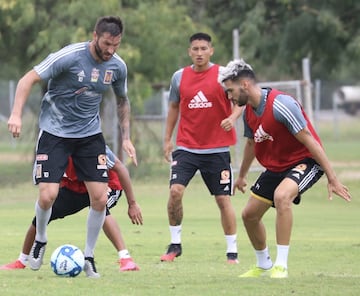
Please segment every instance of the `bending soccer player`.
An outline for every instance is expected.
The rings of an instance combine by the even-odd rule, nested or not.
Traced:
[[[124,189],[128,204],[128,214],[133,224],[143,224],[141,210],[135,199],[129,174],[126,168],[107,146],[106,148],[107,160],[107,164],[109,168],[109,182],[108,197],[105,221],[104,220],[103,230],[118,252],[119,257],[120,271],[128,271],[139,270],[138,266],[131,257],[127,249],[119,227],[115,219],[111,215],[109,209],[115,206],[120,197]],[[83,182],[78,181],[76,175],[74,166],[70,157],[66,173],[62,179],[59,194],[52,208],[52,214],[49,221],[59,219],[76,213],[90,205],[89,195]],[[30,251],[35,239],[36,227],[36,220],[35,216],[27,231],[23,245],[22,251],[16,261],[0,266],[0,270],[24,269],[28,262],[28,258]],[[92,271],[92,269],[84,269],[88,277],[98,277],[98,273]]]
[[[299,102],[290,95],[271,88],[261,88],[257,83],[256,77],[252,67],[243,60],[234,60],[220,70],[218,80],[225,85],[228,99],[241,106],[246,106],[243,117],[244,125],[244,134],[247,139],[244,148],[243,159],[240,166],[239,175],[234,184],[235,187],[244,193],[247,185],[246,177],[252,162],[256,158],[265,169],[260,175],[251,188],[250,198],[242,212],[242,219],[256,256],[256,266],[239,277],[258,277],[268,275],[272,278],[288,278],[288,257],[293,220],[292,203],[299,203],[301,195],[309,189],[325,174],[327,178],[328,198],[332,199],[333,192],[346,201],[352,200],[348,188],[339,181],[323,148],[320,139]],[[266,229],[262,219],[264,215],[272,206],[276,209],[276,232],[277,254],[275,262],[271,260],[266,239]]]

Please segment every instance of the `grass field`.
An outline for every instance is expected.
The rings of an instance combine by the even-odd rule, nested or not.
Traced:
[[[168,191],[166,174],[160,174],[145,182],[140,179],[134,181],[135,192],[144,216],[144,226],[133,226],[127,216],[127,207],[124,198],[112,212],[119,222],[129,250],[141,269],[137,272],[119,273],[117,262],[117,252],[102,232],[96,250],[97,267],[102,277],[98,279],[87,279],[82,272],[77,278],[59,278],[51,271],[49,262],[51,253],[60,244],[70,243],[83,248],[85,237],[86,211],[51,224],[48,229],[48,242],[44,266],[36,272],[29,269],[13,271],[0,271],[0,295],[188,295],[331,295],[359,295],[360,281],[360,225],[359,221],[360,205],[360,175],[359,128],[339,141],[328,137],[323,143],[341,180],[350,188],[353,198],[350,204],[336,197],[331,201],[327,201],[326,180],[325,176],[304,195],[301,205],[294,207],[294,225],[289,258],[289,278],[284,280],[258,279],[242,279],[237,277],[255,263],[255,257],[241,222],[241,211],[247,200],[247,195],[237,194],[232,199],[237,212],[238,228],[239,265],[226,265],[225,260],[225,242],[220,225],[218,209],[197,175],[184,196],[184,216],[182,237],[183,255],[171,263],[161,263],[158,258],[166,249],[169,239],[166,207]],[[34,214],[34,205],[37,195],[37,188],[31,184],[31,158],[21,146],[11,149],[3,142],[0,146],[0,226],[0,265],[16,259],[21,249],[24,234]],[[265,217],[269,249],[274,260],[276,255],[274,224],[274,210],[270,210]],[[257,172],[249,175],[249,184],[255,180]]]
[[[172,263],[159,263],[159,256],[164,252],[169,241],[166,213],[167,189],[165,182],[145,183],[135,182],[136,193],[143,212],[145,222],[144,226],[132,226],[126,214],[127,207],[124,199],[112,213],[119,221],[129,249],[141,268],[141,272],[120,273],[116,264],[117,254],[105,236],[101,233],[96,250],[97,267],[102,276],[99,280],[88,279],[82,274],[73,279],[55,277],[50,268],[49,261],[52,250],[64,243],[70,243],[83,247],[87,211],[51,224],[48,230],[49,241],[45,259],[45,265],[38,271],[25,270],[0,272],[0,285],[1,295],[53,295],[102,295],[275,295],[358,295],[360,276],[360,229],[358,219],[360,203],[356,197],[360,191],[359,180],[347,179],[346,183],[351,188],[354,198],[350,204],[336,198],[331,202],[326,199],[326,183],[323,179],[305,195],[302,204],[294,209],[295,219],[289,262],[290,278],[285,280],[255,279],[241,279],[236,277],[254,263],[254,256],[241,223],[240,212],[247,198],[238,194],[233,200],[238,214],[238,240],[240,255],[240,264],[236,266],[225,265],[225,244],[219,222],[217,208],[197,176],[189,187],[184,202],[185,217],[183,227],[183,255]],[[14,187],[8,186],[0,189],[0,220],[2,226],[0,232],[0,265],[16,258],[20,250],[24,234],[34,212],[34,203],[37,193],[36,188],[27,182]],[[274,211],[270,211],[265,218],[268,231],[269,247],[274,258],[275,255],[274,226]],[[250,179],[256,178],[253,173]]]

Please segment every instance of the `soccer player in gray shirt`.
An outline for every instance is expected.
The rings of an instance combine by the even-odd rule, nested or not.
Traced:
[[[36,270],[40,269],[42,263],[47,241],[46,229],[51,213],[51,209],[59,190],[59,184],[68,162],[68,157],[72,156],[78,179],[85,182],[90,198],[90,206],[87,223],[87,235],[84,253],[85,257],[85,271],[88,277],[99,277],[94,262],[94,250],[98,236],[104,222],[107,197],[107,185],[108,179],[106,161],[105,142],[101,131],[100,106],[103,94],[112,86],[116,96],[118,105],[118,112],[123,140],[123,148],[137,166],[135,149],[129,137],[129,126],[130,106],[127,96],[127,68],[125,63],[116,53],[122,39],[123,23],[119,17],[108,16],[99,18],[95,26],[92,40],[88,42],[77,43],[69,45],[50,55],[21,78],[16,89],[14,105],[8,123],[8,128],[13,137],[19,137],[21,130],[23,108],[28,98],[33,85],[42,81],[48,81],[47,91],[42,100],[39,118],[39,124],[40,130],[36,150],[36,159],[34,165],[34,181],[39,187],[39,197],[35,204],[36,224],[36,234],[35,241],[30,253],[29,262],[31,269]]]

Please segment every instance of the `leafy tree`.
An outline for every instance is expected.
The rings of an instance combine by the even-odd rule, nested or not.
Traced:
[[[70,43],[90,39],[95,20],[102,15],[117,14],[121,16],[125,24],[125,31],[122,43],[119,49],[119,53],[127,63],[129,68],[129,90],[135,112],[141,112],[143,100],[152,94],[152,84],[162,84],[168,86],[171,74],[178,68],[189,62],[187,54],[188,38],[195,31],[202,30],[211,31],[208,27],[195,23],[187,14],[186,7],[178,5],[176,1],[142,1],[130,0],[121,2],[114,0],[98,2],[88,2],[80,0],[67,0],[63,1],[47,0],[0,0],[0,55],[7,58],[2,61],[2,65],[9,71],[0,71],[0,75],[9,79],[16,79],[50,53]]]
[[[241,55],[248,59],[262,73],[266,76],[270,74],[275,78],[294,76],[300,71],[302,57],[311,57],[313,76],[323,78],[338,78],[339,73],[349,79],[355,76],[359,80],[355,65],[360,62],[360,20],[358,16],[360,12],[360,2],[352,0],[337,1],[333,0],[329,1],[315,0],[311,1],[303,0],[266,0],[261,2],[252,0],[237,1],[211,0],[206,1],[197,0],[206,6],[206,15],[202,18],[228,45],[232,42],[228,33],[234,28],[240,28]],[[197,16],[193,6],[189,11]],[[229,46],[226,54],[231,55]],[[190,4],[188,0],[179,1]]]
[[[135,72],[139,72],[146,76],[148,80],[154,83],[164,82],[168,83],[170,79],[170,75],[179,68],[189,63],[189,58],[187,54],[188,40],[190,35],[197,31],[202,30],[210,31],[209,28],[195,23],[186,15],[186,7],[180,5],[176,5],[170,1],[161,0],[159,1],[140,2],[136,9],[125,11],[125,18],[127,26],[126,35],[126,42],[137,48],[142,49],[140,52],[141,58],[132,65]]]
[[[6,66],[9,71],[0,73],[8,78],[15,78],[20,76],[32,66],[44,58],[51,52],[60,48],[70,43],[90,39],[95,20],[100,16],[119,9],[119,3],[115,0],[111,0],[96,2],[76,0],[66,0],[62,1],[50,0],[0,0],[0,52],[2,57],[7,57],[1,62]]]
[[[134,93],[140,111],[142,100],[150,93],[152,84],[168,84],[172,72],[190,62],[186,52],[188,36],[197,31],[207,31],[213,36],[215,48],[214,61],[224,64],[232,58],[232,30],[237,27],[240,31],[240,54],[255,66],[259,74],[276,79],[298,76],[302,58],[306,56],[311,57],[313,77],[359,80],[357,65],[360,61],[360,17],[360,2],[352,0],[335,1],[308,0],[266,0],[261,2],[253,0],[234,1],[216,0],[150,0],[146,1],[134,0],[110,0],[99,2],[88,2],[81,0],[0,0],[0,52],[2,68],[0,72],[0,77],[15,79],[51,52],[69,43],[90,39],[95,20],[101,15],[118,14],[125,20],[125,34],[119,52],[129,65],[129,83],[137,85]]]
[[[199,30],[211,31],[208,27],[195,23],[188,17],[186,7],[178,4],[174,1],[159,0],[159,1],[136,1],[135,5],[131,0],[132,6],[124,9],[123,12],[125,23],[125,35],[123,41],[124,42],[119,51],[126,59],[129,65],[129,80],[133,83],[130,91],[133,109],[137,113],[141,113],[144,99],[150,96],[152,91],[151,86],[155,87],[162,86],[166,88],[169,86],[171,74],[181,67],[190,63],[187,52],[189,36]],[[128,46],[137,50],[128,53]]]

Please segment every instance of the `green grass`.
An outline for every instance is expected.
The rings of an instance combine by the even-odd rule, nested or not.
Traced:
[[[167,194],[167,180],[150,183],[134,182],[135,191],[143,212],[144,226],[133,226],[127,217],[126,201],[122,200],[112,213],[119,221],[130,252],[142,270],[138,272],[120,273],[116,263],[117,255],[113,247],[102,233],[99,239],[96,250],[97,267],[102,276],[99,280],[87,279],[82,273],[76,278],[61,278],[54,275],[50,269],[49,260],[52,251],[61,244],[70,243],[83,247],[85,235],[86,210],[78,214],[50,224],[48,231],[49,241],[45,258],[45,265],[37,272],[28,269],[15,271],[0,271],[0,288],[3,295],[172,295],[357,295],[360,276],[360,250],[358,214],[360,209],[360,202],[356,198],[360,190],[358,179],[346,182],[352,190],[355,199],[349,204],[337,198],[331,202],[327,200],[325,178],[316,184],[304,197],[301,205],[294,208],[295,219],[289,259],[289,278],[284,280],[256,279],[241,279],[237,276],[248,269],[256,260],[241,222],[240,214],[248,196],[237,194],[233,199],[238,215],[238,241],[241,263],[236,266],[225,265],[225,243],[219,221],[219,213],[198,175],[190,185],[184,198],[183,255],[171,263],[161,263],[158,258],[165,250],[169,240],[166,210]],[[37,188],[27,183],[0,188],[0,219],[2,227],[0,233],[0,265],[16,258],[20,251],[24,233],[34,213],[34,204],[37,194]],[[270,210],[265,217],[269,247],[273,258],[275,255],[274,211]],[[250,174],[249,182],[253,181],[256,174]]]
[[[241,211],[247,200],[247,195],[237,194],[232,198],[237,214],[238,228],[239,266],[229,266],[225,264],[225,242],[219,220],[219,211],[198,176],[191,183],[184,196],[183,255],[171,263],[162,263],[158,260],[169,242],[169,235],[166,208],[168,192],[168,165],[162,162],[158,149],[152,149],[153,156],[142,160],[152,171],[146,170],[134,182],[135,193],[143,211],[144,226],[133,226],[128,219],[126,201],[122,200],[112,212],[119,222],[129,250],[141,269],[139,272],[119,273],[117,263],[117,252],[102,233],[99,238],[96,250],[97,267],[102,277],[96,280],[88,279],[82,273],[76,278],[59,278],[51,271],[49,263],[51,252],[58,246],[65,243],[71,243],[83,248],[85,239],[86,209],[78,214],[50,224],[48,231],[49,240],[45,257],[45,264],[37,273],[28,269],[15,271],[0,271],[0,295],[155,295],[305,295],[358,295],[360,276],[360,232],[359,221],[360,203],[359,198],[360,192],[359,121],[352,121],[350,125],[339,126],[341,136],[335,139],[331,124],[320,125],[320,133],[326,150],[341,180],[350,188],[353,198],[350,204],[334,196],[334,201],[327,201],[326,177],[324,177],[304,195],[301,205],[294,207],[294,224],[289,257],[289,278],[284,280],[256,279],[242,279],[237,277],[255,263],[255,257],[241,221]],[[34,214],[34,204],[37,197],[37,188],[31,184],[31,154],[35,140],[10,142],[7,134],[2,133],[0,145],[0,226],[0,265],[16,259],[21,249],[24,234]],[[274,222],[275,213],[272,208],[263,219],[267,229],[268,243],[272,257],[276,257]],[[250,173],[249,185],[256,179],[257,173]]]

